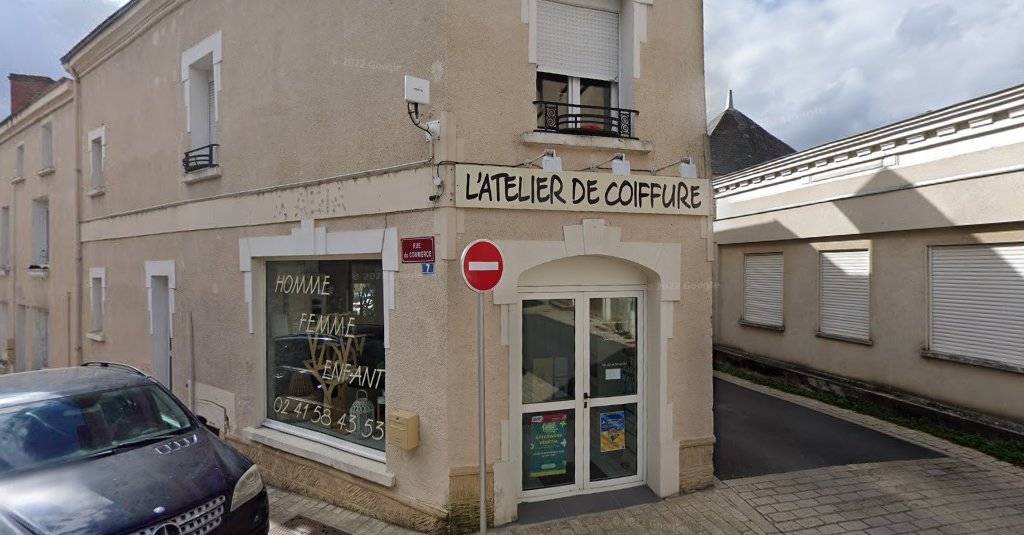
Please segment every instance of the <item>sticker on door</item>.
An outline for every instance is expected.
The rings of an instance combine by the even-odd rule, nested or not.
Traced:
[[[600,451],[603,453],[615,451],[620,451],[625,449],[625,422],[624,411],[614,411],[616,412],[600,413],[600,432],[601,442]]]

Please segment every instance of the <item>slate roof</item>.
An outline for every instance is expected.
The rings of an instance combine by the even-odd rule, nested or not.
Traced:
[[[778,158],[796,152],[793,148],[770,133],[740,111],[732,107],[730,98],[730,106],[709,123],[712,174],[716,176],[721,176]]]

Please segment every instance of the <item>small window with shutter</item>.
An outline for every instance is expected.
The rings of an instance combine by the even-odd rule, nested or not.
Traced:
[[[629,136],[632,131],[613,108],[617,105],[617,84],[620,68],[619,26],[620,22],[619,0],[537,0],[537,92],[539,129],[571,133],[605,135],[615,134]]]
[[[784,264],[783,253],[766,253],[762,254],[744,254],[743,273],[743,315],[740,322],[751,325],[783,329],[783,282]]]
[[[869,283],[870,265],[870,251],[866,250],[827,251],[820,253],[819,333],[826,336],[865,342],[870,341],[870,287]]]

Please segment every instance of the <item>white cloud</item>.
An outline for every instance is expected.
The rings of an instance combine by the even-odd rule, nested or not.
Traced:
[[[968,2],[941,0],[704,0],[708,115],[713,118],[724,107],[726,90],[734,89],[736,107],[798,150],[806,148],[1024,82],[1024,32],[1019,31],[1024,20],[1024,0],[991,0]]]

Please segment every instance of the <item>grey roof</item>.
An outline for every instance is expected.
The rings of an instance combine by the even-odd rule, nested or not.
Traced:
[[[793,148],[773,135],[741,112],[730,106],[726,110],[713,119],[709,125],[712,173],[716,176],[724,175],[796,152]]]

